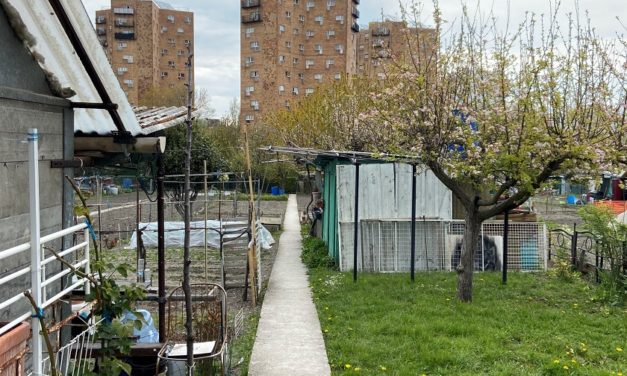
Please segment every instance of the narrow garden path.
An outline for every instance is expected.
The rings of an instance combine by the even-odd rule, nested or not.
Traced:
[[[331,374],[319,321],[313,301],[306,270],[300,258],[301,250],[301,238],[296,196],[290,194],[284,221],[284,232],[281,234],[278,251],[263,304],[249,369],[249,375],[255,376],[308,375],[322,376]]]

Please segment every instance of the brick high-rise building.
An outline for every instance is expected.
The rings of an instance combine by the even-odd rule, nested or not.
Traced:
[[[358,23],[359,13],[359,0],[241,0],[241,101],[240,122],[255,123],[269,112],[288,107],[291,101],[299,99],[314,91],[320,84],[340,79],[345,75],[361,75],[384,78],[386,64],[392,60],[409,62],[411,58],[425,58],[434,57],[435,29],[408,27],[404,21],[369,22],[368,29],[360,30]]]
[[[367,29],[360,30],[357,46],[357,68],[358,74],[385,79],[386,63],[393,59],[397,62],[409,62],[413,59],[425,59],[422,63],[427,64],[427,59],[434,58],[435,29],[408,27],[404,21],[394,21],[387,20],[379,22],[370,22]]]
[[[96,32],[123,89],[126,93],[130,103],[137,105],[142,101],[142,94],[167,89],[184,91],[188,79],[187,58],[187,46],[193,48],[194,30],[193,12],[176,10],[168,4],[161,1],[147,0],[111,0],[111,9],[96,11]]]
[[[356,74],[356,51],[359,29],[357,21],[359,16],[358,4],[360,0],[241,0],[241,105],[240,118],[242,122],[254,123],[270,111],[288,107],[291,100],[297,100],[310,93],[321,83],[339,79],[345,74]]]

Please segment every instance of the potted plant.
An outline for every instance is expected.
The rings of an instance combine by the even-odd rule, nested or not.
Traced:
[[[27,343],[30,337],[30,324],[23,322],[0,336],[0,376],[19,376],[24,375],[24,356],[26,352]],[[0,328],[7,324],[8,323],[0,323]]]

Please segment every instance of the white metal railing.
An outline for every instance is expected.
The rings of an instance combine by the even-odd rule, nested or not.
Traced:
[[[71,339],[71,341],[59,348],[55,355],[55,362],[57,369],[61,375],[82,375],[86,373],[93,364],[92,354],[94,338],[98,327],[105,320],[103,319],[96,322],[91,322],[87,325],[85,330]],[[45,375],[51,374],[51,367],[50,358],[46,357],[43,361],[44,363],[43,370]]]
[[[38,134],[37,129],[29,129],[28,137],[29,151],[29,187],[30,209],[30,242],[19,245],[0,252],[0,261],[30,251],[30,265],[25,265],[10,274],[0,278],[0,288],[7,289],[2,286],[30,273],[31,278],[30,285],[18,286],[14,295],[0,303],[0,311],[12,307],[17,311],[11,314],[12,320],[0,328],[0,335],[4,334],[22,322],[32,317],[39,317],[42,311],[46,309],[73,290],[82,285],[88,294],[90,286],[87,278],[80,278],[54,295],[50,297],[51,284],[72,272],[70,268],[60,268],[60,271],[51,275],[47,275],[45,267],[54,262],[61,264],[53,254],[47,257],[45,251],[46,245],[50,243],[77,232],[83,232],[83,241],[79,244],[57,252],[61,257],[74,255],[73,267],[84,269],[85,274],[90,275],[89,250],[90,230],[85,222],[45,236],[41,236],[39,197],[38,144]],[[43,352],[41,335],[33,335],[31,343],[33,374],[38,375],[42,374],[42,362]],[[23,308],[26,300],[25,291],[29,291],[37,306],[37,310]],[[31,323],[32,333],[40,333],[40,324],[38,319],[32,319]]]

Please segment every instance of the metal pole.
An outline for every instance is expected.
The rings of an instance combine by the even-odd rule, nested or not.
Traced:
[[[190,224],[191,216],[190,193],[190,182],[192,135],[192,103],[193,99],[192,78],[192,59],[193,55],[190,47],[188,45],[188,74],[187,93],[186,141],[185,158],[184,197],[185,215],[184,224],[185,229],[184,234],[184,242],[183,279],[182,286],[185,298],[185,321],[186,343],[187,355],[186,359],[187,375],[193,376],[194,361],[193,346],[194,342],[192,312],[192,301],[190,281]]]
[[[157,161],[158,165],[157,176],[157,202],[158,242],[158,296],[159,340],[162,344],[165,340],[166,322],[166,314],[165,309],[166,303],[165,280],[165,245],[164,232],[165,234],[164,221],[165,213],[164,186],[165,166],[163,154],[159,154]]]
[[[41,255],[40,232],[40,211],[39,190],[38,149],[38,131],[36,128],[28,129],[28,134],[27,138],[29,147],[29,185],[30,215],[30,232],[31,254],[31,291],[38,310],[42,306],[41,285]],[[41,375],[43,371],[42,366],[42,339],[40,333],[41,328],[39,319],[32,319],[31,324],[33,333],[31,342],[32,356],[32,372],[36,375]],[[42,312],[35,312],[36,316]]]
[[[90,235],[89,230],[87,227],[84,231],[84,241],[86,244],[84,251],[84,256],[87,261],[85,265],[85,274],[88,276],[92,275],[91,274],[90,261]],[[84,287],[85,295],[89,295],[90,293],[90,281],[87,279],[85,279],[85,283]]]
[[[204,173],[204,273],[205,281],[208,281],[208,263],[207,259],[208,257],[207,242],[207,222],[208,218],[207,211],[207,194],[208,196],[207,187],[207,161],[205,160],[203,161]]]
[[[416,177],[416,165],[412,164],[412,192],[411,223],[411,250],[410,271],[411,281],[414,282],[415,278],[415,262],[416,240],[416,184],[417,186]]]
[[[507,284],[507,276],[508,262],[507,264],[508,256],[508,249],[509,215],[509,210],[506,210],[504,214],[504,228],[503,251],[503,256],[502,279],[502,283],[503,285]]]
[[[358,204],[359,206],[359,164],[356,160],[354,163],[355,167],[355,187],[354,210],[354,235],[353,239],[354,243],[354,250],[353,271],[353,279],[356,283],[357,279],[357,272],[358,240],[359,216]]]
[[[143,277],[142,279],[141,274],[143,267],[140,263],[141,257],[141,249],[140,245],[141,243],[140,236],[141,238],[140,227],[140,211],[139,188],[139,178],[138,171],[136,171],[136,230],[135,228],[137,241],[136,244],[136,268],[137,266],[136,281],[139,282],[143,282]]]
[[[571,240],[571,262],[574,269],[577,265],[577,250],[578,236],[576,228],[576,223],[574,223],[573,232],[573,234]]]

